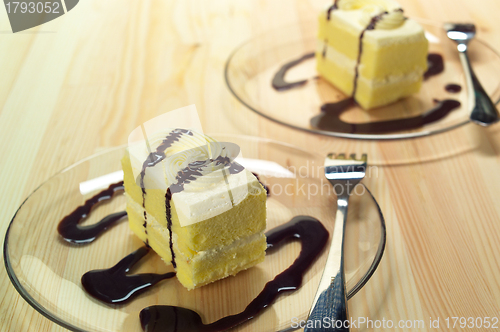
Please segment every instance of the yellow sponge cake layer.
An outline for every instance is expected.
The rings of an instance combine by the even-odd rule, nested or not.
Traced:
[[[356,93],[356,101],[366,109],[389,104],[394,101],[399,99],[403,96],[407,96],[418,92],[422,83],[421,75],[409,74],[411,75],[391,76],[384,80],[369,80],[362,76],[358,77]],[[327,61],[319,60],[317,64],[318,72],[327,80],[336,86],[340,90],[348,95],[352,93],[354,74],[344,66],[340,66],[336,63],[332,61]]]
[[[168,175],[164,180],[166,184],[152,183],[163,177],[164,172],[149,173],[143,168],[138,177],[133,171],[141,166],[133,165],[134,160],[128,152],[122,160],[130,229],[143,241],[159,254],[165,262],[174,264],[178,279],[186,288],[191,289],[237,273],[256,264],[264,259],[266,246],[264,231],[266,227],[266,192],[255,176],[234,162],[230,163],[230,170],[222,169],[222,175],[213,170],[221,165],[222,161],[229,162],[229,157],[201,160],[200,151],[205,151],[203,146],[195,151],[182,154],[182,135],[178,135],[178,139],[170,145],[176,152],[170,155],[169,145],[165,152],[164,157],[168,169],[173,168],[175,177],[170,177],[173,181],[168,182]],[[150,149],[168,145],[163,143],[156,144],[152,142]],[[191,133],[202,140],[206,139],[203,134]],[[183,165],[179,171],[175,168],[178,163]],[[190,153],[197,155],[191,160]],[[181,150],[182,158],[176,156]],[[182,177],[188,179],[182,183]],[[210,146],[207,151],[215,148]]]
[[[185,251],[184,237],[178,235],[174,229],[173,246],[176,264],[177,278],[186,288],[192,289],[237,273],[250,267],[264,260],[267,244],[263,230],[247,237],[241,237],[227,245],[216,246],[212,248],[196,252],[189,250]],[[147,213],[147,229],[144,228],[144,208],[135,202],[129,201],[127,205],[127,211],[129,218],[129,225],[132,231],[144,242],[147,237],[149,245],[168,265],[172,259],[169,247],[169,230],[158,222],[155,217]],[[247,202],[242,202],[238,205],[251,203],[250,197]],[[227,214],[220,219],[233,217]]]
[[[247,269],[265,260],[265,251],[267,247],[266,236],[262,233],[244,239],[233,242],[231,245],[225,247],[213,249],[201,252],[191,259],[182,256],[181,252],[178,253],[177,276],[179,280],[186,288],[191,289],[202,286],[231,275],[234,276],[239,272]]]
[[[389,44],[382,47],[375,44],[371,43],[369,38],[370,34],[375,34],[380,31],[375,30],[366,32],[366,38],[363,47],[359,70],[360,76],[370,79],[383,79],[389,76],[396,76],[405,75],[409,73],[418,73],[421,79],[427,67],[427,53],[428,43],[424,36],[423,31],[414,38],[408,39],[402,39],[397,43]]]
[[[318,46],[316,54],[317,62],[317,69],[319,74],[346,94],[353,97],[363,108],[368,109],[388,104],[408,95],[418,92],[427,66],[427,52],[428,44],[422,27],[414,21],[403,17],[402,11],[394,1],[388,0],[369,1],[365,0],[339,0],[335,3],[338,7],[321,13],[319,19]]]

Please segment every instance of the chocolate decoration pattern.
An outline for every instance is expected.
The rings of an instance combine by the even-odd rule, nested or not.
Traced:
[[[141,247],[121,260],[114,266],[108,269],[94,270],[87,272],[82,276],[81,281],[84,288],[90,295],[97,299],[110,304],[121,304],[131,300],[136,296],[145,291],[160,281],[166,279],[171,278],[175,276],[175,272],[162,274],[148,273],[131,275],[127,275],[130,269],[148,253],[149,248],[145,247]]]
[[[145,186],[144,181],[145,174],[147,167],[152,167],[160,162],[165,159],[165,151],[174,143],[178,141],[182,135],[186,134],[192,136],[193,136],[192,131],[184,129],[175,129],[171,132],[167,136],[157,148],[155,152],[151,152],[144,162],[142,168],[140,175],[140,186],[142,190],[142,204],[144,211],[144,222],[143,226],[145,230],[145,233],[147,237],[147,214],[145,208],[146,190]],[[148,247],[148,238],[146,237],[146,244]],[[174,256],[172,256],[174,266],[175,268]],[[172,237],[171,229],[169,228],[170,233],[170,237]]]
[[[225,168],[227,165],[230,174],[236,174],[242,171],[244,168],[236,162],[233,162],[227,157],[218,156],[215,160],[211,159],[203,161],[196,161],[191,163],[185,168],[178,172],[176,177],[177,183],[171,185],[168,189],[165,195],[167,227],[170,233],[169,244],[172,259],[171,263],[176,269],[175,254],[173,250],[172,227],[171,207],[170,203],[173,194],[184,190],[184,186],[197,178],[202,176],[201,170],[208,165],[213,163],[217,166],[223,165]]]
[[[272,250],[285,241],[291,239],[298,239],[301,243],[301,251],[298,257],[291,266],[267,283],[262,291],[241,313],[225,317],[209,324],[204,324],[199,314],[189,309],[172,306],[151,306],[144,309],[140,312],[140,319],[144,332],[173,332],[177,331],[202,332],[212,332],[225,330],[250,320],[271,304],[282,293],[296,290],[302,283],[303,274],[311,266],[315,259],[322,251],[326,244],[328,237],[328,232],[318,220],[307,216],[297,216],[287,223],[276,228],[266,233],[268,250]]]
[[[340,117],[343,112],[356,105],[354,99],[350,97],[334,103],[328,103],[321,106],[321,113],[311,118],[310,123],[312,127],[321,130],[341,133],[362,134],[380,134],[415,129],[442,119],[452,111],[460,107],[459,101],[449,99],[441,101],[437,101],[437,105],[431,109],[420,115],[413,117],[383,121],[378,121],[356,124],[343,121]],[[287,82],[284,78],[288,69],[293,67],[310,58],[314,57],[314,53],[309,53],[297,59],[283,65],[273,78],[273,87],[279,91],[283,91],[303,85],[309,81],[305,80],[294,82]],[[424,75],[424,80],[439,74],[444,70],[444,62],[441,54],[430,53],[428,56],[428,68]],[[363,32],[360,37],[360,41],[365,30],[373,29],[380,15],[373,18],[370,24]],[[356,74],[355,83],[357,80],[357,69]],[[360,42],[360,51],[362,47]],[[358,56],[358,65],[360,59]],[[447,91],[451,92],[447,87]]]
[[[272,82],[272,87],[278,91],[282,91],[286,90],[306,84],[309,80],[308,79],[299,81],[292,82],[288,82],[285,80],[285,76],[288,70],[308,59],[314,58],[315,54],[316,53],[312,52],[306,54],[299,58],[286,63],[282,66],[274,76]]]
[[[383,121],[378,121],[355,124],[346,122],[341,119],[341,114],[355,104],[351,98],[334,103],[325,104],[321,107],[322,112],[311,119],[311,126],[321,130],[333,131],[345,133],[368,134],[375,134],[399,131],[404,129],[407,130],[415,129],[442,119],[452,111],[460,106],[460,102],[448,99],[441,101],[436,101],[436,106],[430,110],[422,114],[412,117]]]
[[[108,188],[100,192],[89,199],[82,205],[77,208],[71,213],[61,220],[57,228],[58,232],[63,238],[65,240],[71,243],[80,244],[90,243],[96,239],[101,233],[126,216],[126,212],[124,211],[115,213],[107,216],[100,221],[92,225],[84,226],[80,226],[79,223],[89,215],[95,206],[104,201],[110,200],[116,193],[124,190],[123,181],[110,185]]]
[[[460,85],[456,84],[448,84],[445,86],[445,90],[448,92],[453,93],[459,93],[462,89],[462,87]]]
[[[354,99],[357,89],[357,84],[359,76],[359,66],[361,61],[361,57],[363,50],[363,39],[365,32],[370,30],[374,30],[377,23],[384,15],[388,14],[388,12],[384,12],[380,14],[373,17],[372,18],[367,26],[361,33],[359,37],[358,52],[357,63],[356,61],[354,80],[352,95]]]
[[[297,216],[288,222],[266,233],[268,255],[288,240],[295,239],[301,241],[301,250],[298,257],[291,266],[267,283],[262,291],[241,313],[222,318],[215,322],[205,325],[197,313],[188,309],[170,306],[151,306],[142,310],[140,314],[141,325],[145,331],[221,331],[248,321],[272,303],[282,293],[296,290],[301,285],[303,276],[325,247],[329,233],[317,219],[307,216]],[[147,245],[128,255],[111,268],[89,271],[82,276],[81,281],[84,288],[90,295],[101,301],[111,304],[119,304],[126,303],[162,280],[174,277],[176,272],[161,274],[149,273],[128,275],[129,270],[150,251]],[[119,182],[102,191],[88,200],[60,222],[58,230],[65,239],[73,243],[90,242],[103,232],[113,223],[125,216],[126,212],[120,212],[110,215],[95,225],[83,227],[77,225],[80,220],[88,216],[94,207],[102,201],[111,199],[116,191],[123,190],[123,182]],[[223,164],[232,175],[240,172],[245,168],[226,157],[219,157],[215,160],[197,161],[189,164],[189,166],[178,173],[177,182],[168,189],[166,195],[167,203],[171,200],[172,195],[183,190],[185,184],[201,176],[201,168],[213,162],[217,165]],[[141,176],[141,184],[143,184],[145,169],[161,161],[165,157],[163,153],[169,145],[180,136],[169,135],[162,144],[165,148],[150,154],[150,162],[145,162]]]
[[[221,331],[242,323],[252,318],[274,301],[277,296],[284,292],[296,290],[301,284],[303,275],[322,251],[326,244],[328,237],[328,232],[317,219],[307,216],[297,216],[287,223],[266,232],[268,254],[288,240],[297,239],[301,242],[302,247],[299,256],[292,265],[265,285],[263,290],[247,307],[244,311],[236,315],[225,317],[211,324],[203,325],[201,319],[197,313],[187,309],[170,306],[151,306],[142,310],[140,316],[142,326],[145,331],[175,331],[175,327],[182,331]],[[110,304],[124,304],[144,292],[160,281],[175,276],[174,272],[159,274],[152,273],[131,275],[126,275],[132,267],[142,259],[150,250],[146,247],[142,247],[127,256],[111,268],[89,271],[82,276],[82,284],[87,292],[97,299]],[[194,316],[199,318],[193,320]]]
[[[443,72],[444,70],[444,62],[443,58],[440,54],[434,53],[429,53],[427,59],[427,64],[428,68],[426,72],[425,72],[423,76],[424,80],[426,80],[433,76],[437,75]]]

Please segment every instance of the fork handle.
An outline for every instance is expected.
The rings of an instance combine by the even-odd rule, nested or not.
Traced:
[[[470,119],[475,123],[483,126],[487,126],[496,122],[499,120],[499,115],[495,105],[482,86],[475,74],[470,63],[467,53],[467,46],[458,48],[461,62],[464,69],[468,91],[469,99],[469,106],[471,109]],[[462,46],[466,44],[458,44]]]
[[[316,294],[308,320],[308,323],[315,327],[306,327],[304,332],[317,332],[336,331],[340,332],[349,331],[348,318],[347,296],[345,282],[345,277],[343,253],[345,226],[347,218],[347,214],[349,194],[345,193],[338,196],[334,231],[330,249],[323,274]]]

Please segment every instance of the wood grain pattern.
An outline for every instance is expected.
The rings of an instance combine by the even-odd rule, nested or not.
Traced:
[[[445,317],[500,317],[500,311],[500,188],[500,126],[496,125],[486,129],[468,125],[448,133],[421,139],[396,142],[365,142],[312,135],[287,128],[265,119],[248,110],[231,95],[224,83],[223,68],[229,55],[242,41],[275,28],[313,17],[329,2],[317,0],[235,1],[226,0],[150,1],[86,0],[62,17],[29,31],[12,34],[5,11],[0,10],[0,180],[2,186],[0,205],[0,234],[2,238],[18,206],[41,183],[61,169],[98,151],[126,143],[128,133],[143,122],[167,111],[193,103],[197,105],[205,132],[254,135],[284,141],[321,154],[331,151],[368,151],[379,172],[367,181],[386,215],[388,231],[386,254],[373,278],[349,303],[352,317],[393,320],[423,320],[426,325],[419,329],[393,328],[400,331],[448,331],[443,322]],[[495,0],[423,0],[419,1],[399,0],[408,15],[438,21],[472,21],[477,24],[479,37],[500,51],[499,2]],[[15,291],[3,267],[0,271],[0,331],[66,331],[31,308]],[[441,317],[441,327],[433,330],[428,325],[429,317]],[[384,331],[364,327],[355,331]],[[228,308],[214,308],[215,316]],[[471,328],[466,331],[485,331],[480,328]]]

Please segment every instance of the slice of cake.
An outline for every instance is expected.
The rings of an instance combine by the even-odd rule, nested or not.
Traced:
[[[406,96],[418,92],[427,66],[427,57],[428,43],[425,37],[423,28],[413,20],[404,17],[403,10],[397,2],[390,0],[336,0],[332,6],[320,14],[319,21],[318,48],[316,53],[317,67],[319,74],[347,95],[354,97],[355,101],[365,109],[386,105]]]
[[[129,222],[131,230],[143,241],[159,254],[165,262],[174,266],[179,281],[188,289],[199,287],[246,269],[264,260],[267,245],[264,233],[266,226],[266,192],[255,176],[233,160],[239,152],[239,148],[234,144],[217,142],[208,136],[190,130],[174,129],[153,135],[146,140],[146,144],[140,143],[130,146],[122,161]]]

